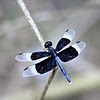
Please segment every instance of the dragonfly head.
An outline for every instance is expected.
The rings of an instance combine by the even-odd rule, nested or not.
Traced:
[[[51,46],[52,46],[52,42],[51,41],[47,41],[44,46],[46,47],[44,48],[47,48]]]

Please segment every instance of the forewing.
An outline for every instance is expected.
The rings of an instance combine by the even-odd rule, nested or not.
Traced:
[[[73,44],[73,45],[68,48],[64,50],[59,53],[58,52],[58,57],[59,57],[61,61],[66,62],[73,59],[79,55],[84,49],[86,47],[86,43],[82,42],[83,41],[79,41]]]
[[[24,70],[22,75],[25,77],[29,77],[37,75],[43,74],[53,69],[57,66],[55,59],[52,57],[50,57],[42,61],[41,62],[26,68]]]
[[[45,52],[41,52],[27,53],[21,53],[19,54],[14,58],[18,61],[23,62],[32,61],[36,62],[36,63],[48,58],[49,55],[50,57],[50,53],[48,52],[43,51]],[[41,59],[40,60],[40,58],[41,58]]]
[[[73,29],[70,29],[66,30],[66,31],[63,36],[59,41],[57,45],[55,50],[58,51],[59,51],[68,44],[72,41],[75,35],[75,30]]]

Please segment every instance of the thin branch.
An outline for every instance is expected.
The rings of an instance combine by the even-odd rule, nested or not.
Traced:
[[[58,68],[57,66],[52,72],[45,86],[43,91],[39,100],[44,100],[44,98],[49,87],[51,82],[52,82],[53,79],[55,75]]]
[[[27,8],[26,7],[25,2],[24,4],[23,0],[17,0],[17,1],[25,15],[32,28],[36,35],[39,41],[43,48],[44,48],[44,43],[45,43],[43,38],[35,23],[32,18]]]
[[[39,41],[43,48],[44,48],[44,41],[42,36],[36,25],[29,12],[27,8],[26,7],[25,2],[24,4],[23,0],[17,0],[17,1],[25,15],[32,28],[36,35]],[[53,79],[58,68],[57,66],[57,68],[53,70],[45,86],[43,91],[39,100],[44,100],[45,95],[49,86]]]

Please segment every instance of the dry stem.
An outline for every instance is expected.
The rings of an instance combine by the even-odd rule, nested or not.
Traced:
[[[45,86],[43,91],[39,100],[44,100],[44,98],[46,94],[48,87],[49,89],[50,84],[52,81],[55,75],[58,68],[58,67],[54,69],[51,74]]]
[[[39,41],[43,48],[44,48],[44,41],[42,36],[36,25],[29,12],[27,8],[26,7],[25,2],[24,4],[23,0],[17,0],[17,1],[25,15],[28,21],[36,35]],[[41,95],[40,100],[44,100],[45,95],[49,86],[52,81],[55,74],[58,68],[57,66],[57,68],[53,70],[47,82]]]
[[[39,30],[38,29],[38,28],[35,23],[30,14],[27,8],[26,7],[25,2],[24,4],[23,0],[17,0],[17,1],[25,15],[32,28],[36,35],[39,41],[43,48],[44,48],[44,40]]]

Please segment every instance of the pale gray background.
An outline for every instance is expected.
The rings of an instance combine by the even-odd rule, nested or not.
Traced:
[[[59,69],[58,70],[55,77],[52,82],[50,86],[46,96],[46,100],[99,100],[100,98],[100,77],[99,79],[100,73],[100,0],[24,0],[25,3],[30,12],[40,31],[45,41],[50,40],[53,42],[54,47],[65,31],[66,29],[73,28],[76,30],[76,35],[72,43],[73,43],[79,40],[86,42],[87,46],[85,50],[82,52],[80,56],[73,60],[67,63],[62,63],[62,64],[68,73],[71,79],[73,84],[69,85],[65,78]],[[42,76],[38,76],[30,78],[23,78],[21,74],[24,68],[31,65],[33,63],[22,63],[15,61],[15,57],[18,53],[23,52],[31,52],[43,50],[36,36],[25,17],[18,4],[17,5],[17,0],[0,0],[0,100],[38,100],[39,96],[40,96],[44,86],[50,74],[51,73],[48,73]]]

